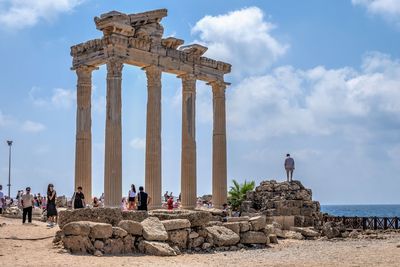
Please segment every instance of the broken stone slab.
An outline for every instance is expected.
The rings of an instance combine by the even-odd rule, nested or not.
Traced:
[[[166,243],[152,241],[148,241],[144,240],[140,243],[142,243],[143,252],[148,255],[159,256],[176,256],[177,254],[173,248],[169,245]]]
[[[59,214],[58,221],[60,228],[63,228],[68,222],[86,221],[106,223],[113,224],[111,225],[115,226],[122,220],[122,216],[120,208],[98,208],[92,209],[86,208],[82,209],[68,210],[60,211]]]
[[[150,217],[141,222],[141,224],[143,227],[143,236],[146,240],[153,241],[164,241],[168,240],[168,234],[164,226],[161,222],[157,217]]]
[[[209,227],[206,227],[206,229],[211,236],[214,244],[215,245],[219,247],[226,246],[236,245],[240,240],[240,238],[238,234],[227,228],[222,226],[213,226]]]
[[[138,235],[138,236],[142,235],[143,229],[143,227],[141,223],[135,221],[129,220],[123,220],[119,222],[118,226],[128,232],[129,234],[134,235]]]
[[[289,239],[303,240],[304,238],[304,237],[301,233],[293,231],[284,230],[283,233],[284,234],[284,238]]]
[[[245,244],[266,244],[267,242],[268,237],[262,232],[250,231],[243,233],[240,236],[240,243]]]
[[[301,234],[305,237],[310,238],[315,237],[319,237],[320,235],[320,233],[310,228],[295,227],[291,227],[290,230],[293,231],[297,232]]]
[[[161,220],[180,219],[186,219],[190,221],[191,228],[192,227],[205,227],[210,220],[212,216],[209,212],[205,211],[191,210],[174,210],[173,212],[165,210],[153,210],[148,213],[150,217],[151,216],[157,217]]]
[[[181,229],[190,228],[191,225],[189,220],[185,219],[170,219],[172,220],[167,220],[161,221],[167,231],[176,230]]]
[[[105,243],[104,249],[103,249],[105,254],[115,255],[118,254],[123,254],[124,252],[124,244],[122,239],[107,239]]]
[[[250,218],[249,221],[252,227],[253,232],[254,231],[258,231],[264,229],[266,224],[266,217],[262,215],[263,216],[258,216]]]
[[[240,223],[239,221],[240,228],[240,232],[246,232],[250,230],[250,223],[246,221],[241,221]]]
[[[275,227],[271,224],[267,224],[264,229],[264,231],[263,229],[265,235],[267,235],[267,236],[271,234],[275,234]]]

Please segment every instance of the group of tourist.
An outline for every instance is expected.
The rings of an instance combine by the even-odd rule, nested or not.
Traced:
[[[136,188],[134,184],[132,184],[130,189],[128,193],[128,198],[124,197],[122,199],[120,208],[122,209],[120,210],[143,210],[147,211],[149,205],[151,201],[151,197],[144,191],[144,187],[142,186],[139,187],[139,191],[137,194],[136,189]]]

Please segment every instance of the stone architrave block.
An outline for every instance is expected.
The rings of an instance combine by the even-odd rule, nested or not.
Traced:
[[[66,224],[62,229],[63,233],[67,236],[72,235],[88,236],[90,232],[90,222],[80,221],[76,222],[71,222]]]
[[[267,237],[263,232],[249,231],[248,232],[242,233],[240,236],[240,243],[245,244],[266,244],[267,242]]]
[[[177,255],[175,251],[171,246],[166,243],[152,241],[148,241],[144,240],[142,242],[143,252],[148,255],[159,256],[175,256]]]
[[[223,225],[221,225],[231,230],[237,234],[239,235],[240,233],[240,222],[225,222],[227,223],[223,223]]]

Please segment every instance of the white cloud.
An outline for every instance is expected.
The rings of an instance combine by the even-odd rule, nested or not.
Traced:
[[[23,122],[21,126],[21,129],[25,132],[33,133],[37,133],[42,131],[46,129],[46,127],[42,124],[37,122],[33,122],[33,121],[28,120],[24,122]]]
[[[141,138],[135,138],[130,141],[130,146],[135,149],[140,149],[140,150],[145,148],[145,139]]]
[[[20,29],[33,26],[42,20],[49,21],[55,19],[59,14],[72,11],[74,8],[84,2],[84,0],[3,0],[3,3],[0,3],[0,23],[11,29]]]
[[[265,20],[263,11],[257,7],[250,7],[244,9],[233,11],[223,15],[213,16],[206,16],[199,20],[192,29],[192,33],[199,34],[200,42],[209,48],[205,55],[213,58],[231,63],[233,66],[232,72],[236,77],[240,77],[246,74],[260,74],[280,57],[286,53],[288,45],[280,42],[270,34],[275,27],[275,25]]]
[[[11,120],[7,115],[3,114],[1,110],[0,111],[0,127],[4,127],[10,124]]]
[[[240,139],[247,139],[260,140],[266,137],[295,134],[320,135],[330,135],[340,133],[356,140],[368,138],[383,131],[390,131],[400,127],[400,61],[392,59],[387,55],[379,53],[370,53],[364,56],[362,65],[359,71],[352,68],[328,69],[320,66],[309,70],[302,70],[287,66],[276,68],[270,74],[246,78],[236,86],[227,90],[232,90],[228,95],[228,126],[231,130],[233,137]]]
[[[398,0],[352,0],[353,5],[355,5],[364,6],[370,14],[382,16],[384,19],[395,22],[399,27],[400,25],[400,1]]]
[[[29,96],[32,102],[35,106],[44,107],[61,108],[68,109],[73,106],[76,100],[76,91],[74,90],[58,88],[53,89],[52,94],[52,95],[48,97],[44,97],[36,96],[42,92],[42,90],[41,89],[37,87],[33,87],[29,92]]]

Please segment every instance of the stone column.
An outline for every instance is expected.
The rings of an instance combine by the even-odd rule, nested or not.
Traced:
[[[185,75],[181,76],[182,80],[182,141],[181,164],[181,194],[182,208],[187,209],[194,209],[196,206],[197,197],[196,160],[195,116],[196,86],[196,77],[190,73]]]
[[[212,200],[214,208],[222,208],[222,205],[227,202],[227,162],[226,139],[226,121],[225,98],[225,94],[226,84],[221,81],[210,82],[212,87],[213,95],[213,136],[212,159]]]
[[[121,87],[123,62],[111,60],[107,64],[107,100],[106,121],[105,144],[105,158],[104,185],[105,205],[109,207],[119,207],[122,196],[122,147],[121,114]]]
[[[161,170],[161,91],[161,70],[156,66],[145,67],[147,79],[147,89],[148,93],[147,110],[146,133],[146,147],[145,170],[145,190],[152,199],[149,208],[154,209],[161,208],[162,205],[161,200],[162,189]]]
[[[97,67],[85,66],[79,66],[76,71],[78,79],[77,86],[77,103],[76,126],[76,139],[75,162],[75,191],[78,186],[82,186],[84,195],[87,199],[91,199],[92,195],[92,147],[91,124],[91,100],[92,80],[91,82],[92,71]]]

